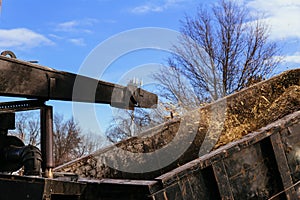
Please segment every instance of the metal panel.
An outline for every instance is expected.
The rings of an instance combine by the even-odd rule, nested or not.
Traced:
[[[127,108],[138,107],[142,107],[149,108],[157,104],[157,95],[138,88],[122,86],[71,73],[59,71],[27,62],[0,56],[0,95],[3,96],[22,97],[29,98],[35,98],[47,100],[49,99],[71,101],[104,103],[105,104],[110,104],[115,107]]]
[[[297,199],[296,196],[296,194],[294,188],[291,188],[289,187],[293,185],[292,177],[291,179],[291,173],[288,165],[283,146],[280,135],[278,134],[279,133],[275,134],[270,137],[273,147],[275,155],[277,162],[278,167],[282,181],[284,187],[287,191],[286,190],[287,199]]]

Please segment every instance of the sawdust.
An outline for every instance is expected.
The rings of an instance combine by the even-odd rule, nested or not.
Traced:
[[[251,97],[257,99],[256,103],[251,106],[244,106],[240,111],[240,115],[233,113],[232,115],[229,110],[227,121],[226,119],[225,129],[219,139],[215,147],[216,148],[233,141],[239,139],[250,132],[254,131],[267,125],[283,117],[288,114],[292,113],[300,109],[300,85],[294,85],[287,88],[283,88],[283,92],[274,100],[270,98],[268,100],[265,96],[255,97]],[[244,110],[246,117],[240,117],[243,113]],[[282,91],[282,89],[279,90]]]

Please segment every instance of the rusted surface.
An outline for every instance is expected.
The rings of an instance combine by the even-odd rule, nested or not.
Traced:
[[[271,136],[278,137],[279,132],[282,138],[285,132],[300,123],[300,112],[297,112],[273,123],[261,130],[250,134],[246,137],[240,140],[224,146],[210,153],[173,170],[161,176],[149,181],[120,180],[116,179],[103,179],[96,181],[88,181],[89,191],[90,198],[103,197],[103,199],[133,199],[154,199],[156,200],[179,199],[268,199],[282,192],[276,199],[285,199],[285,194],[288,198],[288,191],[284,191],[283,184],[281,178],[280,166],[275,157],[275,153],[270,138]],[[288,185],[285,187],[294,189],[293,185]],[[221,193],[221,186],[225,193],[227,188],[227,194]],[[225,178],[227,185],[223,182]],[[221,170],[218,169],[221,163]],[[294,184],[299,180],[294,180]],[[212,166],[215,166],[213,171]]]
[[[109,104],[115,107],[127,108],[140,107],[149,108],[157,104],[157,95],[154,94],[141,89],[133,88],[129,88],[119,85],[97,80],[95,79],[71,73],[55,70],[51,68],[2,56],[0,56],[0,96],[6,96],[32,98],[47,100],[51,99],[56,100],[103,103],[105,104]]]
[[[260,131],[252,133],[238,141],[226,145],[212,152],[160,176],[154,179],[160,181],[163,185],[163,189],[153,195],[155,200],[160,199],[166,200],[172,191],[168,191],[168,187],[172,187],[182,181],[201,177],[204,172],[209,173],[207,170],[214,166],[214,175],[209,177],[209,181],[200,183],[201,188],[209,188],[209,191],[197,188],[194,190],[188,190],[184,195],[184,199],[202,199],[201,196],[210,196],[212,191],[221,195],[210,199],[267,199],[271,198],[276,199],[300,199],[295,192],[299,186],[298,182],[300,178],[285,179],[292,174],[288,174],[288,168],[293,170],[294,163],[286,163],[286,158],[284,152],[282,155],[282,149],[275,146],[281,140],[285,141],[286,135],[288,130],[292,130],[288,136],[300,137],[300,129],[294,127],[299,127],[300,121],[300,111],[298,111],[273,123],[264,128]],[[199,192],[203,193],[197,198],[192,198],[194,193]],[[294,155],[293,160],[298,159]],[[215,181],[218,186],[214,186]],[[181,191],[177,188],[176,192]],[[270,137],[274,138],[271,141]]]
[[[52,177],[52,169],[54,165],[53,160],[53,130],[52,107],[46,106],[43,103],[48,100],[58,100],[73,101],[110,104],[111,106],[129,109],[136,107],[148,108],[153,107],[157,104],[157,95],[136,87],[130,86],[126,87],[119,85],[101,81],[88,77],[66,72],[56,70],[16,59],[16,57],[11,51],[3,51],[0,57],[0,96],[18,97],[36,99],[38,100],[2,103],[0,105],[0,112],[11,112],[35,109],[41,109],[41,146],[43,162],[42,167],[46,177]],[[0,148],[0,157],[6,157],[6,152],[2,145]],[[7,128],[0,131],[7,133]],[[7,55],[12,58],[6,57]]]
[[[7,51],[9,50],[1,52],[1,55],[4,56],[10,56],[10,58],[16,58],[16,55],[11,51]],[[0,5],[1,7],[1,3],[0,1]]]
[[[270,137],[274,151],[275,156],[279,172],[280,172],[280,176],[282,181],[283,187],[286,191],[287,197],[287,199],[297,199],[295,190],[292,186],[292,188],[289,187],[294,184],[293,183],[291,175],[291,170],[290,172],[289,166],[287,162],[287,158],[286,158],[284,146],[281,139],[281,137],[278,132],[277,134],[275,134]],[[283,136],[283,132],[287,131],[286,129],[281,132]],[[299,138],[299,134],[297,134],[298,136]]]
[[[104,180],[81,181],[79,182],[85,183],[87,186],[80,199],[83,200],[120,200],[118,199],[127,200],[145,200],[150,199],[151,194],[155,192],[159,189],[159,185],[157,181],[130,180],[108,179],[102,179]]]
[[[248,134],[266,126],[271,123],[283,117],[300,109],[300,69],[286,72],[269,80],[262,82],[216,102],[192,112],[178,120],[169,122],[157,128],[148,131],[141,137],[134,137],[90,155],[60,166],[55,169],[58,171],[75,172],[84,177],[97,178],[123,178],[150,179],[165,173],[198,157],[200,148],[208,130],[222,126],[220,139],[211,138],[211,145],[217,149],[227,144],[246,136],[243,141],[238,147],[248,146],[252,142],[247,139]],[[158,170],[147,173],[125,173],[107,165],[107,160],[114,160],[116,165],[130,166],[130,162],[140,163],[142,165],[148,162],[151,164],[157,164],[161,163],[160,156],[150,162],[137,155],[137,159],[133,161],[127,158],[121,150],[136,153],[144,153],[153,152],[167,146],[170,142],[174,142],[174,146],[181,148],[185,141],[190,140],[191,134],[196,134],[189,146],[179,158],[174,159],[174,162]],[[215,118],[221,117],[224,106],[226,113],[224,123],[211,120],[213,114]],[[224,154],[216,154],[216,157],[222,157]],[[184,127],[181,131],[177,131],[179,127]],[[174,156],[171,154],[166,157]],[[180,149],[175,150],[180,152]]]
[[[17,177],[13,179],[9,176],[0,180],[3,190],[0,194],[1,199],[8,199],[7,192],[13,193],[12,186],[25,188],[14,197],[21,199],[28,198],[28,195],[57,199],[67,198],[72,199],[153,199],[158,200],[183,199],[295,199],[299,189],[299,161],[298,157],[300,132],[299,127],[300,122],[299,99],[300,70],[293,70],[247,89],[193,112],[189,116],[167,123],[148,131],[141,137],[131,138],[116,145],[107,148],[96,153],[58,167],[56,170],[78,173],[82,177],[99,179],[94,181],[82,180],[78,182],[71,182],[54,180]],[[182,155],[167,166],[155,171],[143,173],[126,173],[105,164],[107,159],[116,160],[116,164],[122,164],[129,165],[131,160],[126,160],[121,150],[136,153],[143,153],[154,152],[172,142],[179,148],[185,141],[190,141],[189,135],[196,133],[190,145]],[[213,137],[211,142],[217,142],[214,150],[198,158],[198,152],[211,122],[210,118],[212,110],[219,111],[226,101],[226,116],[220,139],[216,141]],[[48,93],[55,96],[56,79],[50,81],[50,89]],[[137,156],[136,162],[142,165],[150,161]],[[160,156],[150,162],[160,162]],[[172,152],[166,156],[174,156]],[[135,178],[148,180],[133,180]],[[219,124],[212,126],[218,128]]]
[[[0,200],[23,199],[45,200],[66,199],[79,200],[83,193],[86,188],[86,183],[78,183],[67,181],[62,181],[50,179],[46,179],[30,177],[26,177],[7,175],[0,175]]]
[[[41,142],[41,146],[42,158],[43,162],[42,165],[42,169],[45,174],[44,176],[48,178],[53,178],[52,173],[52,168],[54,167],[53,152],[54,143],[53,142],[54,138],[53,131],[53,110],[52,106],[45,106],[40,109],[40,116]]]
[[[216,181],[218,185],[220,196],[222,196],[222,199],[227,200],[232,200],[234,199],[233,195],[233,191],[231,190],[235,189],[231,187],[228,174],[227,175],[227,170],[225,169],[225,165],[223,161],[222,160],[218,162],[215,162],[212,166],[214,173]]]
[[[39,109],[45,105],[44,103],[45,103],[44,101],[36,100],[24,100],[26,101],[21,101],[5,102],[1,102],[0,105],[0,113],[15,112],[19,111],[23,111],[34,110]]]
[[[70,174],[65,174],[55,175],[55,179],[49,179],[33,177],[6,175],[0,174],[0,199],[3,200],[19,199],[46,200],[121,200],[142,200],[151,199],[151,194],[156,193],[161,187],[157,180],[129,180],[113,179],[91,180],[85,180],[76,178]],[[18,192],[15,192],[17,188]]]
[[[284,151],[286,155],[288,164],[289,164],[291,172],[291,175],[294,181],[300,179],[300,139],[299,135],[300,131],[300,124],[295,124],[291,126],[290,126],[287,131],[283,133],[284,138],[283,139],[283,145]]]

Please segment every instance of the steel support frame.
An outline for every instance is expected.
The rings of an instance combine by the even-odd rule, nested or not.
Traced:
[[[46,105],[40,108],[40,118],[41,138],[41,143],[42,161],[43,159],[42,165],[42,169],[44,176],[45,177],[49,178],[53,178],[52,170],[54,166],[53,155],[53,110],[52,106],[46,106]]]
[[[53,153],[53,107],[51,106],[45,105],[45,101],[37,100],[27,100],[23,101],[3,102],[0,103],[0,112],[16,112],[34,110],[40,109],[40,123],[41,133],[40,138],[41,142],[42,162],[42,166],[43,176],[48,178],[52,178],[53,177],[52,170],[54,166]]]

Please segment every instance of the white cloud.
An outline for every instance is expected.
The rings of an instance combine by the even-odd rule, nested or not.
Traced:
[[[295,52],[293,55],[285,56],[284,61],[290,63],[299,63],[300,65],[300,50],[299,52]]]
[[[151,12],[162,12],[172,7],[174,7],[180,5],[180,3],[184,3],[190,0],[161,0],[159,1],[150,1],[142,5],[136,7],[132,9],[131,10],[132,13],[137,14],[143,14]]]
[[[68,32],[74,30],[79,24],[79,22],[74,20],[70,21],[69,21],[61,23],[57,25],[57,30],[61,31],[65,31]]]
[[[161,12],[165,9],[161,6],[160,6],[148,4],[149,5],[144,5],[138,6],[132,9],[131,12],[137,14],[152,12]]]
[[[299,21],[300,17],[300,0],[274,0],[270,1],[262,0],[248,0],[248,6],[258,11],[260,11],[266,14],[265,21],[271,25],[271,38],[276,39],[284,39],[292,37],[300,37],[300,25]]]
[[[48,35],[48,36],[53,38],[56,39],[60,40],[64,38],[55,34],[51,34],[53,33],[49,34]]]
[[[0,29],[0,47],[3,48],[14,48],[25,49],[32,48],[43,45],[52,45],[54,44],[51,40],[40,34],[26,28],[17,28],[15,29]]]
[[[92,31],[86,28],[92,26],[99,21],[97,19],[89,18],[85,18],[87,19],[77,20],[73,20],[64,22],[57,24],[56,28],[55,29],[56,31],[65,32],[80,32],[91,33]]]
[[[73,44],[77,46],[86,46],[86,44],[83,38],[67,38],[53,34],[49,34],[49,37],[53,37],[51,38],[58,40],[63,40]]]
[[[72,39],[68,39],[68,41],[75,45],[80,46],[85,46],[86,45],[83,38],[70,38]]]

